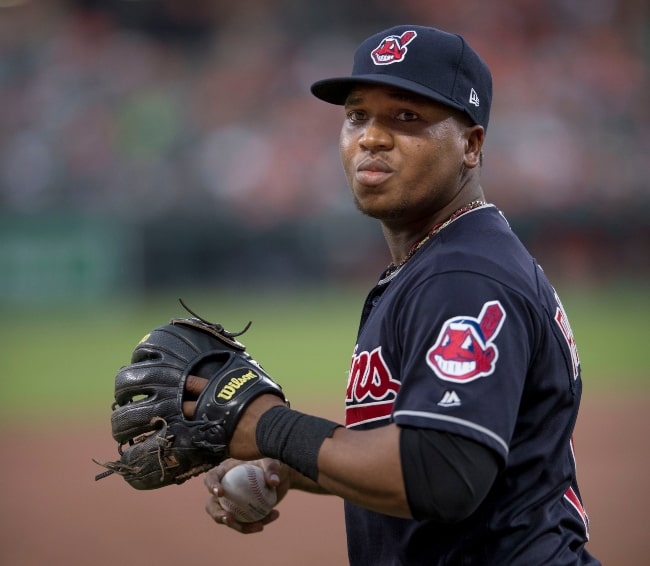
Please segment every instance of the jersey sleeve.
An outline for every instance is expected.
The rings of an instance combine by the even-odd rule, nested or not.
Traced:
[[[398,425],[413,426],[451,432],[479,442],[495,450],[505,462],[513,433],[527,373],[540,328],[537,315],[526,299],[503,284],[483,275],[459,272],[434,276],[405,291],[396,316],[395,339],[399,349],[394,360],[400,360],[399,369],[401,385],[394,405],[393,418]]]

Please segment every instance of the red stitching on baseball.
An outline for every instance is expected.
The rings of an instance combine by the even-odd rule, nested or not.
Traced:
[[[264,506],[268,506],[269,502],[266,498],[264,493],[262,490],[260,485],[257,481],[257,472],[255,468],[247,468],[247,474],[252,493],[256,496],[258,502]]]

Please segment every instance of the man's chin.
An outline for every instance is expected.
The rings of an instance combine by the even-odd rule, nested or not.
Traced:
[[[387,209],[380,207],[375,207],[367,205],[363,205],[356,197],[354,201],[357,209],[366,216],[381,221],[386,221],[388,222],[397,220],[402,216],[403,212],[401,209]]]

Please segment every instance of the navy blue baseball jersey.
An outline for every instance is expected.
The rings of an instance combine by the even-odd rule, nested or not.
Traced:
[[[345,502],[350,565],[409,565],[553,566],[599,564],[583,547],[588,538],[588,521],[577,486],[572,437],[581,395],[580,361],[569,322],[558,296],[540,268],[494,206],[486,205],[463,215],[433,237],[393,276],[379,282],[366,299],[350,370],[346,400],[346,427],[360,430],[383,426],[389,423],[446,431],[481,443],[496,452],[502,467],[487,497],[469,518],[454,524],[400,519],[372,512]]]

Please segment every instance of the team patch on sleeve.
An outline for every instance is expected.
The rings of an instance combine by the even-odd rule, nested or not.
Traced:
[[[494,341],[499,333],[506,318],[506,312],[499,301],[489,301],[484,304],[477,318],[466,316],[459,316],[448,319],[443,325],[439,335],[433,347],[427,352],[426,361],[440,379],[458,383],[467,383],[482,377],[490,375],[494,372],[499,353]]]

